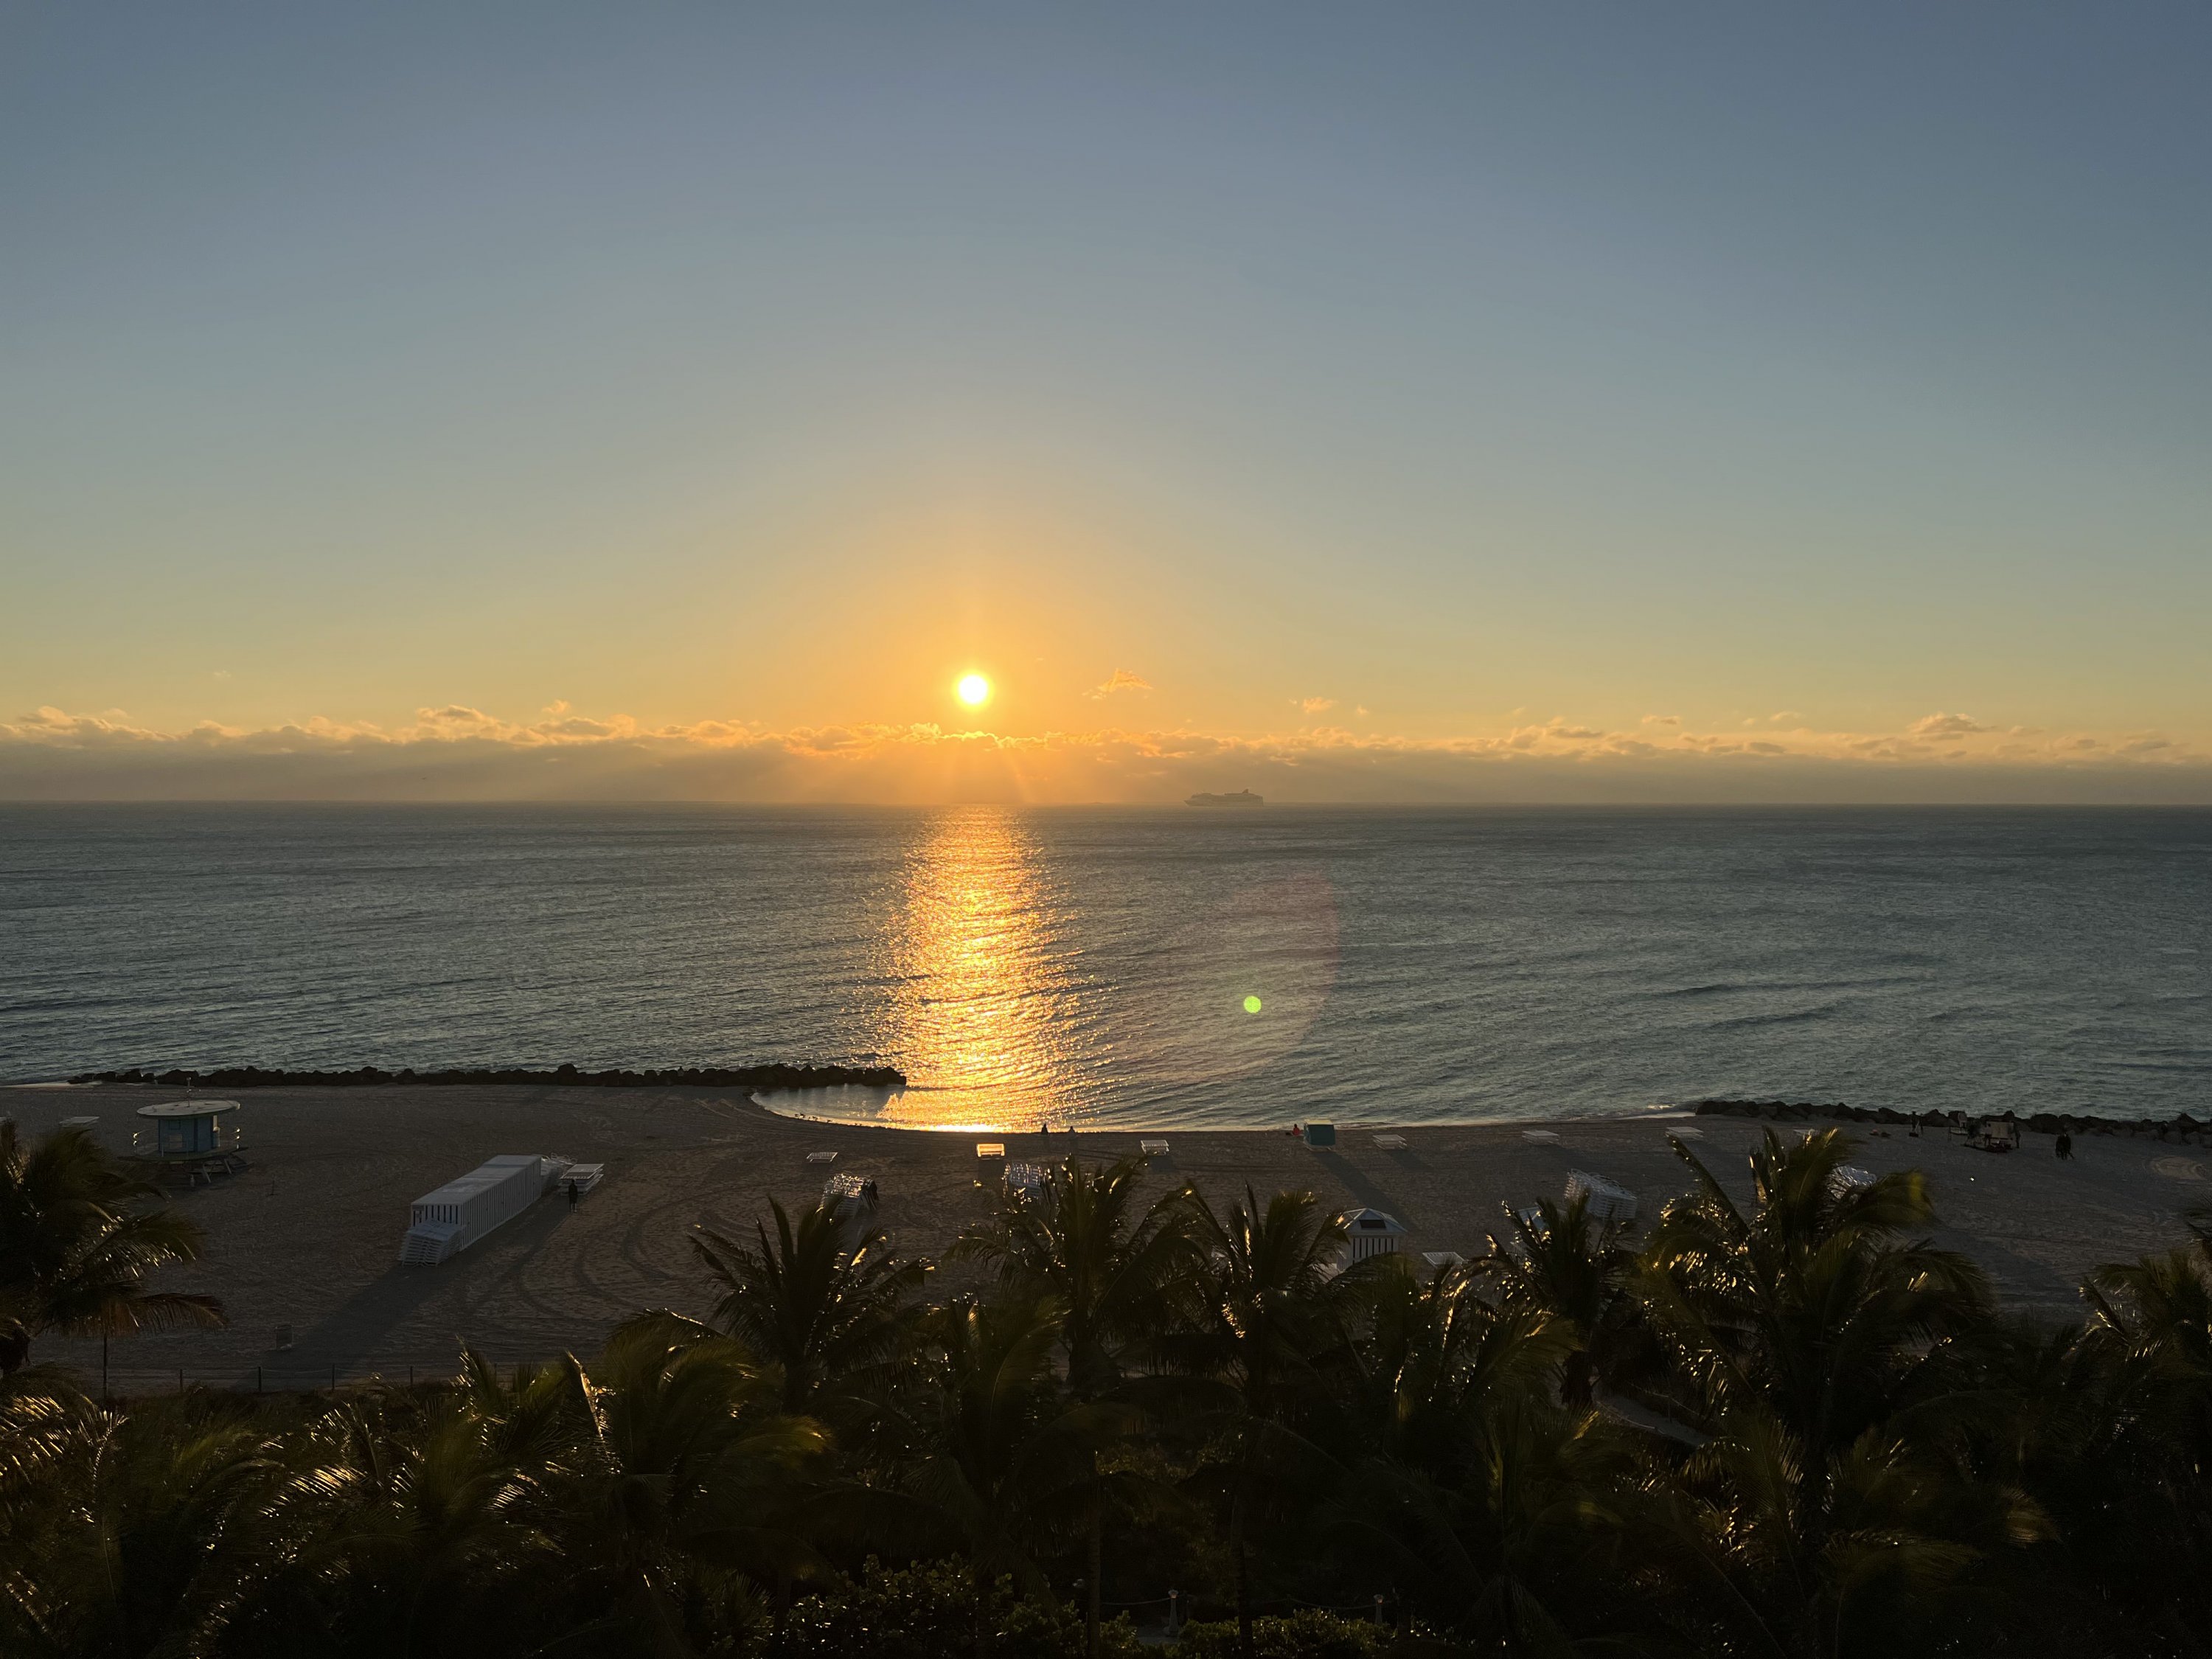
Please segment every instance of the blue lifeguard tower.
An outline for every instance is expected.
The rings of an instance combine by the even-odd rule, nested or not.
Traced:
[[[187,1179],[202,1178],[244,1168],[238,1126],[223,1124],[220,1120],[240,1110],[239,1103],[230,1100],[188,1099],[137,1107],[136,1115],[150,1122],[150,1144],[143,1144],[140,1136],[133,1136],[136,1154],[167,1165],[180,1166]]]

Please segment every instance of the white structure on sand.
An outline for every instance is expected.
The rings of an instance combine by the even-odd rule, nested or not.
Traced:
[[[1632,1222],[1637,1218],[1638,1206],[1638,1197],[1632,1190],[1601,1176],[1582,1170],[1570,1170],[1565,1194],[1569,1203],[1579,1197],[1587,1197],[1586,1214],[1597,1222]]]
[[[1386,1213],[1369,1207],[1346,1212],[1341,1218],[1346,1231],[1346,1260],[1352,1264],[1377,1255],[1395,1253],[1409,1231],[1403,1224]]]
[[[402,1265],[427,1266],[442,1262],[477,1241],[538,1200],[574,1167],[568,1158],[545,1155],[504,1155],[490,1158],[475,1170],[416,1200],[410,1207],[410,1224],[398,1256]]]

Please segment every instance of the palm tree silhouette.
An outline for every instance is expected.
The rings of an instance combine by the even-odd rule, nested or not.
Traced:
[[[755,1243],[738,1243],[702,1225],[690,1238],[693,1250],[724,1290],[711,1315],[714,1322],[758,1358],[781,1368],[783,1407],[793,1413],[823,1409],[820,1394],[830,1384],[846,1385],[896,1355],[904,1339],[903,1309],[926,1280],[928,1265],[916,1259],[897,1257],[880,1229],[841,1220],[831,1204],[818,1203],[793,1221],[779,1201],[769,1200],[774,1237],[765,1223],[757,1224]]]
[[[1088,1170],[1073,1156],[1048,1170],[1044,1186],[1034,1194],[1008,1186],[992,1217],[965,1230],[948,1258],[994,1262],[1007,1295],[1048,1301],[1058,1315],[1056,1338],[1069,1393],[1079,1404],[1099,1408],[1121,1391],[1132,1358],[1150,1358],[1169,1316],[1172,1297],[1198,1263],[1187,1203],[1172,1193],[1140,1210],[1137,1194],[1144,1163],[1133,1158]],[[1090,1489],[1086,1502],[1085,1651],[1095,1656],[1099,1648],[1105,1495],[1097,1446],[1089,1454]],[[1133,1434],[1139,1425],[1133,1415],[1093,1409],[1088,1420],[1102,1439]]]
[[[216,1326],[225,1322],[221,1303],[210,1296],[145,1290],[145,1280],[161,1266],[198,1259],[204,1238],[198,1224],[172,1209],[143,1207],[161,1194],[158,1185],[124,1168],[83,1128],[60,1129],[27,1151],[11,1121],[0,1121],[0,1375],[13,1373],[28,1363],[33,1340],[42,1332],[107,1336],[183,1324]]]

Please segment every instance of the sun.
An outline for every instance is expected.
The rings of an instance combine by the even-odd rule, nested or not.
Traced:
[[[961,678],[956,687],[957,695],[963,702],[971,707],[980,706],[988,700],[992,692],[990,682],[981,674],[971,673]]]

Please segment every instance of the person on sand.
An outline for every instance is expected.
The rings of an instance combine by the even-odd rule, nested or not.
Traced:
[[[579,1185],[574,1178],[569,1178],[564,1185],[568,1209],[573,1212],[579,1206],[580,1194]]]
[[[2062,1129],[2056,1137],[2054,1146],[2055,1155],[2057,1159],[2070,1161],[2072,1157],[2072,1137],[2070,1132]]]

